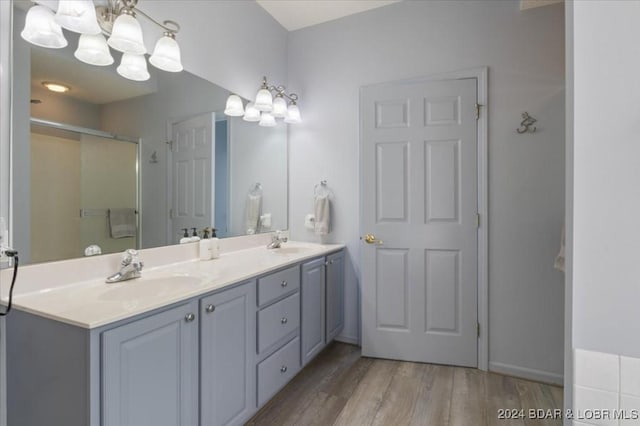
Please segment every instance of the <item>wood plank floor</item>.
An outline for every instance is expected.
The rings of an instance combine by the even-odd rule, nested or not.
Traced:
[[[304,369],[246,424],[249,425],[333,425],[356,426],[375,425],[468,426],[541,426],[562,425],[562,420],[536,420],[526,418],[529,408],[562,409],[562,388],[481,371],[474,369],[366,358],[361,357],[359,347],[334,342]],[[524,409],[524,418],[506,420],[498,419],[498,409]]]

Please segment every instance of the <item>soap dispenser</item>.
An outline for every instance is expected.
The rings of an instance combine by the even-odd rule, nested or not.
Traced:
[[[203,231],[203,236],[199,243],[199,254],[200,260],[208,260],[212,259],[211,246],[211,241],[209,238],[209,232],[210,228],[206,227]]]
[[[182,228],[181,230],[183,231],[183,235],[179,242],[181,244],[183,244],[191,242],[191,238],[188,233],[188,229],[186,228]]]
[[[212,231],[212,237],[210,240],[211,254],[211,258],[214,259],[218,259],[220,256],[220,249],[219,240],[217,237],[215,228],[213,228]]]
[[[200,237],[199,237],[196,229],[195,227],[190,229],[192,229],[192,235],[190,239],[190,242],[196,242],[200,241]]]

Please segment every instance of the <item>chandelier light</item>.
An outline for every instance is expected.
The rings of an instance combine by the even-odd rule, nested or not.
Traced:
[[[94,4],[91,0],[59,0],[57,12],[55,16],[55,20],[61,27],[74,32],[82,34],[97,34],[101,33],[101,29],[97,21]]]
[[[123,53],[122,60],[117,72],[123,77],[136,81],[143,81],[149,78],[145,55],[146,51],[142,28],[136,16],[141,15],[163,30],[163,35],[157,42],[149,61],[154,67],[167,72],[179,72],[183,70],[180,48],[175,38],[181,27],[176,22],[168,20],[161,23],[137,8],[138,0],[106,0],[106,6],[95,6],[93,0],[59,0],[56,8],[53,2],[43,2],[30,8],[27,14],[24,28],[21,34],[22,38],[35,45],[47,48],[62,48],[68,45],[62,29],[81,34],[74,55],[79,61],[98,66],[110,65],[114,62],[109,47]]]
[[[243,117],[244,122],[245,121],[252,122],[259,122],[261,118],[261,112],[255,108],[253,103],[249,102],[246,107],[245,109],[245,113]]]
[[[278,86],[269,85],[266,77],[263,77],[262,85],[257,93],[254,102],[248,102],[245,108],[243,108],[242,100],[237,94],[231,94],[227,100],[225,111],[226,116],[243,116],[243,121],[258,122],[260,126],[267,127],[273,127],[277,125],[276,118],[283,118],[285,123],[290,124],[297,124],[302,122],[299,108],[297,105],[298,95],[294,93],[287,94],[285,86],[280,85]]]
[[[21,33],[21,37],[28,42],[40,47],[49,48],[62,48],[66,47],[68,43],[63,34],[61,26],[55,22],[55,16],[53,12],[45,6],[35,5],[29,9],[26,16],[24,29]]]
[[[88,64],[98,66],[105,66],[113,64],[114,60],[110,52],[104,35],[100,34],[81,34],[79,40],[77,49],[74,53],[74,56],[79,60]]]

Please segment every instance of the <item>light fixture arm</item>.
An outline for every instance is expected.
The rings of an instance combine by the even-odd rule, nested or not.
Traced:
[[[298,95],[295,93],[291,93],[287,94],[285,85],[269,85],[266,76],[262,78],[263,80],[261,88],[269,90],[273,94],[277,97],[282,97],[286,98],[291,101],[291,103],[295,105],[298,99]]]
[[[177,22],[170,20],[166,20],[161,23],[139,8],[137,6],[139,0],[108,0],[107,6],[100,6],[96,7],[96,14],[98,18],[98,22],[101,28],[106,35],[110,35],[112,30],[113,24],[115,20],[121,13],[138,14],[143,16],[151,22],[164,30],[169,36],[174,38],[181,28]]]

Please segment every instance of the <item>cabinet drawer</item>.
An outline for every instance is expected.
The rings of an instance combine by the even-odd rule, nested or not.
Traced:
[[[277,351],[258,365],[258,405],[261,406],[267,401],[290,380],[300,370],[300,341],[297,337]]]
[[[275,343],[297,329],[300,322],[300,297],[298,292],[258,312],[258,353],[261,353],[270,347]]]
[[[288,269],[263,277],[258,280],[258,303],[260,307],[278,298],[299,288],[300,279],[299,266],[295,266]]]

